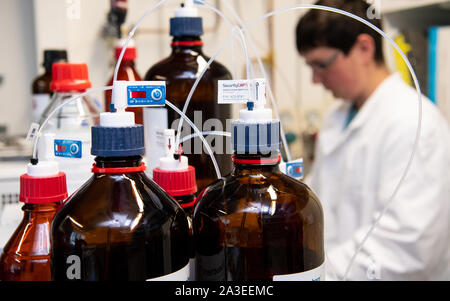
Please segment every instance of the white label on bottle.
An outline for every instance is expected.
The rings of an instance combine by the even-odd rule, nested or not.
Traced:
[[[38,123],[32,123],[29,129],[26,139],[28,141],[33,141],[35,139],[36,135],[37,132],[40,126]]]
[[[265,79],[254,79],[254,92],[249,91],[248,85],[248,80],[218,80],[218,104],[236,104],[246,103],[249,99],[255,97],[254,102],[257,102],[261,100],[265,99]],[[255,95],[249,95],[250,92]]]
[[[165,275],[160,277],[148,279],[145,281],[187,281],[190,273],[189,262],[185,267],[177,271],[170,274]]]
[[[325,279],[325,261],[323,264],[316,268],[308,271],[298,273],[282,275],[274,275],[273,277],[273,281],[324,281]]]
[[[32,98],[33,120],[38,123],[40,119],[42,114],[48,105],[50,101],[50,95],[48,94],[34,94],[33,93]]]

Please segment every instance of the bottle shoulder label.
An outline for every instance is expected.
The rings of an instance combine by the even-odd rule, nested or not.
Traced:
[[[147,279],[146,281],[186,281],[189,279],[190,271],[190,267],[189,262],[186,266],[179,270],[170,274],[154,278]]]
[[[303,272],[291,274],[279,275],[274,275],[273,277],[273,281],[324,281],[325,279],[325,260],[320,266],[311,270]]]

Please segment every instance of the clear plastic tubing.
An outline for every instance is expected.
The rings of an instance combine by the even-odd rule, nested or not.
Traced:
[[[234,37],[238,32],[240,40],[246,59],[246,64],[247,78],[250,83],[253,78],[251,68],[251,63],[245,39],[241,30],[238,26],[236,26],[220,11],[212,5],[202,0],[198,0],[197,2],[204,5],[212,10],[218,14],[232,29],[232,33],[230,39],[220,47],[218,51],[212,56],[203,70],[199,76],[194,83],[192,87],[185,103],[183,107],[183,113],[186,113],[190,102],[193,96],[194,92],[200,81],[208,69],[210,65],[214,62],[217,56],[233,41]],[[180,133],[182,125],[182,122],[180,122],[178,128],[177,134],[176,141],[180,141]],[[248,87],[249,91],[249,96],[251,96],[251,86],[249,83]]]
[[[54,109],[48,116],[40,126],[36,134],[36,137],[34,141],[33,151],[32,156],[33,159],[37,159],[37,147],[40,137],[42,131],[47,125],[49,121],[62,107],[71,102],[88,95],[92,93],[104,91],[113,89],[112,88],[112,86],[106,86],[108,87],[104,87],[91,89],[83,93],[77,95],[63,102]]]
[[[228,25],[233,27],[232,33],[230,39],[225,43],[223,45],[209,61],[193,85],[183,108],[183,112],[186,113],[189,104],[194,92],[205,72],[215,59],[234,39],[235,34],[239,33],[241,39],[240,40],[246,56],[247,77],[250,83],[253,78],[251,63],[243,34],[243,30],[240,28],[232,24],[227,17],[214,6],[202,0],[198,0],[197,2],[204,5],[217,13]],[[285,150],[288,161],[292,160],[291,154],[285,136],[282,125],[280,129],[282,142]],[[265,70],[260,57],[257,52],[252,40],[247,34],[253,50],[257,58],[260,67],[267,81],[268,80],[268,76]],[[274,96],[269,83],[268,87],[270,98],[275,115],[278,120],[280,119]],[[180,141],[180,131],[182,124],[180,121],[176,141]],[[242,24],[242,22],[233,9],[228,6],[233,12],[237,20]],[[251,86],[248,85],[250,97],[252,95],[250,90]]]
[[[128,37],[124,45],[123,46],[116,64],[113,78],[113,82],[117,81],[117,77],[119,68],[121,64],[123,57],[123,56],[128,45],[133,36],[134,36],[135,32],[144,19],[152,12],[157,8],[169,0],[161,0],[153,6],[147,10],[134,26],[130,32],[129,31]]]
[[[263,20],[278,13],[299,9],[314,9],[332,12],[347,16],[367,25],[377,32],[390,42],[390,43],[398,52],[407,65],[413,78],[414,83],[418,94],[419,105],[418,124],[414,146],[404,172],[383,210],[379,214],[362,240],[359,244],[356,251],[352,257],[344,275],[342,280],[346,280],[352,265],[356,257],[384,214],[385,214],[405,179],[409,171],[416,152],[420,137],[422,124],[422,99],[420,86],[416,75],[407,57],[396,43],[380,29],[369,22],[353,14],[339,9],[317,5],[296,5],[291,7],[282,8],[266,14],[258,18],[241,29],[242,32],[245,32],[253,26]],[[137,28],[149,13],[169,0],[162,0],[146,11],[130,32],[127,41],[123,47],[116,65],[114,75],[114,81],[116,81],[118,70],[126,48],[129,42],[134,35]],[[186,116],[185,114],[169,102],[165,102],[182,117],[182,120],[186,120],[197,133],[204,143],[210,155],[215,167],[218,178],[221,178],[220,172],[211,149],[200,131],[195,126]],[[112,88],[105,88],[93,89],[77,96],[77,97],[70,99],[54,110],[39,128],[33,151],[33,158],[36,158],[37,145],[40,133],[52,115],[66,103],[98,90],[107,90]],[[197,85],[209,66],[223,50],[234,38],[236,30],[233,30],[230,39],[225,43],[220,48],[212,58],[208,62],[201,75],[196,81]],[[190,92],[191,98],[196,86],[195,83]],[[176,140],[180,140],[178,131]],[[185,104],[186,109],[188,102],[189,98]],[[198,1],[205,3],[204,1]]]
[[[185,114],[174,105],[167,100],[166,99],[166,104],[175,111],[182,117],[182,120],[184,120],[193,128],[196,133],[200,138],[204,144],[205,147],[212,160],[216,173],[218,179],[222,178],[219,167],[216,160],[215,159],[214,154],[210,146],[200,131]]]
[[[201,132],[201,134],[202,136],[211,135],[229,137],[231,137],[231,133],[227,132],[219,131],[203,131],[205,132]],[[185,141],[189,140],[198,136],[197,132],[193,134],[189,135],[183,137],[180,141],[180,143],[184,143]]]
[[[317,5],[296,5],[291,7],[282,8],[266,14],[258,18],[244,27],[241,31],[245,32],[253,26],[263,20],[273,15],[283,12],[299,9],[314,9],[332,12],[350,17],[370,27],[381,35],[390,42],[390,43],[398,52],[408,67],[413,79],[418,95],[419,106],[418,123],[414,146],[404,172],[395,188],[393,193],[386,203],[385,207],[383,209],[378,215],[365,235],[359,244],[348,265],[342,280],[346,280],[352,266],[356,257],[362,249],[364,244],[370,236],[373,231],[378,224],[379,221],[386,212],[397,194],[409,171],[417,149],[420,138],[422,125],[422,96],[420,86],[416,75],[407,57],[396,43],[386,34],[380,29],[364,19],[345,11],[329,7]]]
[[[40,126],[36,134],[36,137],[34,141],[33,152],[32,158],[37,160],[37,147],[41,134],[42,130],[47,126],[48,122],[54,115],[57,112],[64,106],[78,99],[93,93],[101,91],[111,90],[114,86],[107,86],[105,87],[91,89],[85,92],[71,98],[65,101],[56,107],[49,115]],[[197,136],[199,136],[204,144],[207,151],[210,156],[216,171],[217,177],[221,178],[220,170],[216,161],[213,153],[208,143],[200,131],[190,119],[184,114],[175,106],[173,104],[166,100],[166,104],[171,108],[175,110],[194,130]],[[219,134],[221,132],[215,132],[215,134]]]
[[[169,0],[161,0],[153,6],[147,10],[134,26],[130,32],[126,41],[122,48],[122,49],[116,64],[113,78],[113,82],[117,80],[118,71],[126,49],[132,37],[134,36],[135,32],[144,19],[152,12],[157,8]],[[197,86],[199,82],[210,65],[215,59],[217,55],[210,59],[210,60],[197,80],[194,85],[191,89],[190,93],[183,109],[183,113],[186,113],[188,105]],[[241,32],[241,42],[244,52],[246,56],[248,78],[251,72],[250,70],[251,66],[246,45]],[[198,2],[202,3],[211,8],[217,13],[233,28],[235,27],[219,10],[212,6],[204,2],[199,0]],[[184,118],[180,121],[176,141],[180,141],[180,132]],[[220,49],[219,53],[226,47],[229,43],[227,43]],[[232,36],[233,38],[236,31],[234,28]],[[250,84],[249,86],[249,92],[250,90]]]
[[[419,104],[418,125],[414,146],[405,170],[396,187],[395,188],[393,193],[386,203],[385,207],[376,218],[371,227],[358,246],[356,251],[352,257],[344,275],[343,280],[347,280],[347,276],[356,257],[361,250],[365,242],[373,231],[381,218],[385,213],[394,199],[409,171],[416,152],[420,137],[422,122],[422,99],[420,86],[418,82],[417,77],[407,57],[396,43],[380,29],[369,22],[355,15],[342,10],[324,6],[316,5],[296,5],[273,11],[262,16],[242,28],[242,32],[245,32],[253,26],[263,20],[273,15],[283,12],[299,9],[315,9],[332,12],[344,15],[354,19],[370,27],[381,35],[390,42],[390,43],[398,52],[407,65],[411,73],[418,95]],[[115,79],[117,74],[116,74],[125,50],[128,43],[134,34],[134,32],[142,20],[154,9],[168,0],[162,0],[145,13],[130,33],[127,41],[123,48],[116,66]],[[231,38],[222,46],[210,60],[197,81],[199,81],[208,67],[228,44],[233,40],[236,31],[233,30]],[[177,136],[177,140],[180,140],[178,131]],[[194,86],[190,94],[193,94]],[[272,100],[274,95],[270,95]],[[283,140],[285,147],[286,145]]]
[[[281,121],[279,114],[278,109],[274,95],[270,84],[268,75],[265,69],[261,58],[258,54],[254,41],[248,33],[248,31],[245,31],[245,34],[249,42],[250,47],[255,55],[258,62],[259,67],[262,72],[264,77],[267,81],[267,86],[274,114],[277,119]],[[280,132],[282,141],[286,154],[288,162],[293,160],[290,152],[288,143],[287,142],[283,126],[281,123]],[[232,6],[231,7],[227,0],[220,0],[231,12],[239,24],[239,26],[244,27],[244,23]]]

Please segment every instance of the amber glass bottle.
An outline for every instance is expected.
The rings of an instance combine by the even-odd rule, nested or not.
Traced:
[[[25,203],[22,209],[24,213],[23,219],[5,246],[2,254],[0,258],[0,280],[5,281],[51,281],[50,251],[50,225],[60,203],[67,195],[66,181],[65,174],[57,171],[57,167],[53,171],[57,172],[46,176],[42,174],[52,169],[52,163],[42,168],[41,162],[28,168],[29,173],[21,176],[20,183],[21,188],[20,195],[20,201]],[[39,169],[39,176],[33,176],[32,172]],[[57,163],[53,162],[53,167]]]
[[[193,222],[197,264],[196,270],[197,280],[239,281],[244,280],[316,280],[323,279],[324,258],[323,235],[323,215],[320,203],[312,191],[304,184],[281,173],[279,169],[279,142],[269,142],[275,137],[271,137],[267,140],[272,146],[269,153],[259,151],[249,152],[249,145],[239,145],[236,141],[248,141],[253,139],[236,139],[236,131],[234,137],[235,153],[233,157],[234,167],[232,173],[210,185],[199,196],[199,201],[195,209]],[[251,126],[241,124],[242,128],[251,129],[243,132],[245,136],[252,135]],[[274,123],[268,125],[277,127],[279,134],[279,125]],[[233,125],[234,130],[240,126]]]
[[[92,154],[96,155],[92,178],[74,194],[57,214],[52,225],[52,268],[54,280],[152,280],[156,278],[186,280],[189,274],[189,255],[185,251],[189,241],[188,224],[184,211],[171,197],[154,182],[145,175],[141,155],[144,151],[143,125],[126,127],[92,127]],[[116,115],[116,113],[102,113],[101,118],[105,114]]]
[[[5,281],[51,281],[50,256],[50,225],[54,215],[58,207],[57,203],[49,204],[27,204],[23,206],[24,218],[14,233],[12,237],[5,246],[0,262],[1,270],[0,280]]]
[[[51,97],[53,93],[50,88],[51,83],[52,79],[52,67],[53,63],[58,62],[67,62],[67,54],[65,50],[44,50],[44,59],[43,66],[45,70],[44,74],[40,75],[33,81],[32,86],[32,100],[33,122],[39,122],[42,114],[49,103],[50,103]]]
[[[117,80],[132,81],[141,81],[141,77],[138,73],[135,68],[135,62],[137,55],[137,50],[132,39],[129,44],[124,53],[121,64],[118,70]],[[142,107],[135,107],[131,108],[127,108],[126,111],[133,112],[135,115],[135,120],[137,124],[143,124],[143,111]],[[112,91],[108,89],[105,93],[105,111],[110,112],[111,98]],[[115,51],[115,57],[117,61],[119,57],[124,44],[124,40],[119,40],[116,46]],[[107,84],[107,86],[113,86],[113,74]]]
[[[203,32],[201,18],[176,17],[171,19],[172,51],[171,55],[151,67],[145,75],[145,80],[166,80],[166,98],[182,110],[185,102],[194,83],[209,59],[202,51],[203,42],[200,37]],[[223,129],[207,129],[210,130],[225,130],[226,120],[231,118],[231,105],[217,105],[217,80],[231,79],[231,74],[223,65],[214,61],[204,75],[196,89],[189,105],[186,115],[198,125],[203,125],[206,120],[214,118],[220,120]],[[202,142],[198,137],[191,141],[190,150],[187,144],[183,146],[185,154],[196,171],[198,191],[200,191],[217,178],[214,167],[208,155],[204,152]],[[230,156],[225,154],[225,140],[223,140],[223,150],[218,150],[215,156],[222,174],[228,174],[232,167]],[[169,126],[173,126],[173,121],[180,117],[174,112],[169,110],[168,120]],[[226,139],[218,136],[214,139]]]

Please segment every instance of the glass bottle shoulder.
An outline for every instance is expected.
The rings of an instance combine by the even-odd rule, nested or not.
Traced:
[[[241,215],[245,212],[257,212],[262,215],[266,216],[269,220],[275,220],[279,218],[285,218],[290,215],[298,215],[307,216],[311,219],[323,220],[321,204],[314,192],[305,184],[279,172],[270,172],[234,173],[234,172],[226,177],[215,182],[205,189],[199,197],[199,202],[195,210],[195,214],[202,212],[208,212],[208,216],[217,218],[237,214]]]
[[[148,71],[145,76],[145,80],[163,80],[186,79],[196,79],[206,65],[210,58],[204,55],[203,53],[191,50],[193,51],[186,51],[174,52],[168,57],[153,65]],[[217,61],[214,61],[210,66],[208,70],[204,75],[205,80],[211,79],[231,79],[231,74],[226,67]]]
[[[32,93],[35,94],[50,94],[51,92],[50,88],[50,84],[52,79],[50,74],[46,73],[44,73],[36,78],[33,82],[32,85]]]
[[[74,100],[66,104],[55,113],[53,115],[44,131],[53,131],[57,130],[68,131],[75,131],[88,132],[90,135],[90,127],[99,123],[99,112],[97,104],[88,96],[85,96]],[[59,105],[77,95],[78,92],[69,93],[63,92],[58,93],[54,93],[49,104],[44,111],[39,122],[41,124]]]
[[[178,204],[151,180],[142,173],[130,173],[128,174],[95,174],[75,193],[71,196],[55,217],[53,228],[63,230],[68,227],[76,232],[88,232],[93,229],[115,228],[130,233],[137,230],[144,225],[151,228],[160,226],[166,223],[172,223],[173,216],[183,213]]]
[[[50,225],[53,217],[56,212],[57,204],[53,203],[48,205],[42,205],[47,207],[38,212],[30,212],[30,209],[26,209],[24,217],[4,247],[4,253],[17,257],[24,258],[43,256],[47,258],[50,253]],[[26,208],[27,204],[23,207]]]

